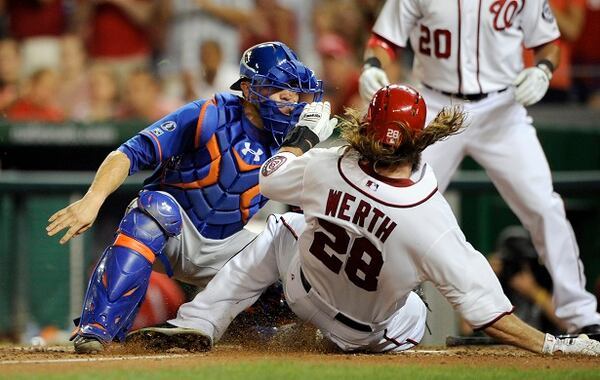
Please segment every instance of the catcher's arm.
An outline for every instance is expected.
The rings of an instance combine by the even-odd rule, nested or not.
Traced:
[[[105,159],[99,168],[91,185],[86,194],[81,199],[54,213],[48,220],[49,223],[46,229],[49,236],[53,236],[62,230],[68,228],[67,232],[60,240],[60,244],[64,244],[69,241],[72,237],[81,234],[91,227],[97,216],[100,208],[108,196],[120,186],[128,176],[130,167],[130,161],[126,154],[119,151],[112,151]]]

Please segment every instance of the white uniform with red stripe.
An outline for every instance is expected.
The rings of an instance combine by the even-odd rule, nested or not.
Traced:
[[[515,101],[512,83],[523,68],[521,47],[535,47],[559,38],[559,32],[553,15],[546,0],[481,0],[475,1],[387,0],[373,28],[373,32],[400,47],[406,47],[409,40],[415,53],[413,68],[415,78],[423,85],[420,90],[427,104],[429,122],[444,106],[462,104],[469,117],[469,126],[463,133],[432,145],[424,151],[423,158],[433,167],[439,182],[440,190],[444,191],[465,155],[470,155],[483,166],[498,190],[513,211],[532,235],[533,242],[551,275],[554,283],[554,299],[557,315],[568,323],[570,329],[575,330],[587,325],[600,323],[600,316],[596,311],[596,298],[585,290],[585,278],[577,244],[570,224],[566,218],[562,199],[553,190],[551,171],[526,109]],[[487,94],[475,101],[466,101],[448,94]]]
[[[527,48],[536,47],[559,38],[560,34],[552,13],[545,0],[451,0],[445,1],[423,0],[387,0],[373,28],[373,32],[400,47],[406,47],[409,40],[415,54],[413,73],[417,80],[438,90],[454,93],[472,94],[487,93],[504,89],[511,85],[523,67],[522,54],[522,44]]]
[[[301,207],[305,215],[290,213],[271,218],[264,233],[259,236],[249,252],[237,256],[224,267],[193,302],[180,307],[180,318],[171,322],[179,326],[199,329],[218,339],[234,316],[254,301],[260,292],[279,277],[283,280],[286,299],[292,309],[298,316],[320,328],[323,334],[344,350],[364,350],[378,352],[410,349],[422,339],[425,325],[426,307],[411,290],[423,281],[432,281],[473,327],[484,327],[513,309],[486,259],[466,241],[449,206],[437,189],[437,182],[430,168],[426,165],[416,172],[411,180],[390,182],[358,166],[355,156],[343,154],[341,148],[314,149],[299,157],[289,153],[278,154],[264,164],[261,173],[261,191],[272,199]]]

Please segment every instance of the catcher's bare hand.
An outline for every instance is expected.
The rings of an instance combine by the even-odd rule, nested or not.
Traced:
[[[69,241],[72,237],[79,235],[88,230],[94,222],[98,214],[102,201],[98,200],[91,196],[87,195],[81,199],[58,211],[51,216],[48,220],[49,223],[46,229],[48,235],[53,236],[62,230],[67,229],[67,233],[59,240],[60,244],[64,244]]]

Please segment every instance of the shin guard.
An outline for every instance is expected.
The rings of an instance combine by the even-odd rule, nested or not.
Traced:
[[[139,197],[137,207],[130,210],[122,220],[114,243],[105,250],[91,277],[86,294],[78,330],[73,334],[95,338],[105,343],[115,340],[123,341],[128,330],[131,326],[146,293],[153,264],[156,257],[161,255],[169,237],[179,234],[181,230],[181,217],[178,204],[165,194],[154,192],[144,192]]]

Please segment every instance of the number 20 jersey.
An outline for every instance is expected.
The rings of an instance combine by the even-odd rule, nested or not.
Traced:
[[[372,323],[385,321],[404,304],[410,291],[421,282],[429,280],[474,327],[482,327],[513,309],[486,259],[466,241],[449,206],[437,189],[437,182],[431,169],[425,164],[409,179],[391,181],[374,173],[367,167],[359,165],[355,155],[338,147],[329,149],[314,149],[299,157],[289,153],[278,153],[263,165],[260,182],[263,193],[272,199],[301,207],[304,211],[307,226],[299,238],[299,251],[301,266],[305,277],[324,300],[336,309],[357,320]]]
[[[519,72],[523,69],[522,46],[533,48],[557,39],[560,35],[554,16],[546,0],[387,0],[373,28],[374,33],[400,47],[406,47],[409,39],[414,52],[413,73],[417,80],[435,89],[452,93],[475,94],[501,90],[511,85]]]

